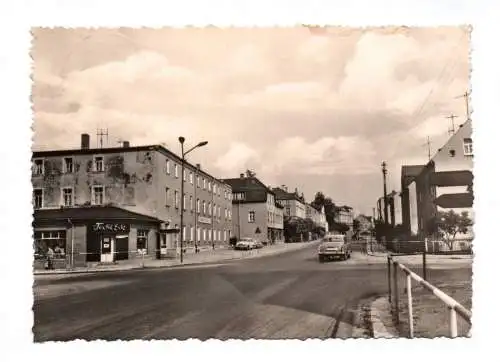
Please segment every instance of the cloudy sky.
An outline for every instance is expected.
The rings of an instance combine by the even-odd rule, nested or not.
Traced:
[[[427,161],[426,140],[430,137],[432,153],[445,143],[451,123],[447,116],[455,113],[457,125],[465,120],[465,100],[459,97],[469,88],[469,30],[463,27],[354,29],[344,28],[313,29],[298,27],[294,28],[242,29],[193,28],[181,29],[33,29],[33,72],[34,150],[79,147],[81,133],[90,133],[92,146],[97,146],[96,128],[108,128],[110,134],[108,146],[117,146],[120,139],[130,141],[132,145],[163,144],[174,152],[179,152],[178,136],[184,135],[188,146],[207,139],[207,146],[192,153],[189,160],[219,177],[236,177],[248,168],[253,169],[264,183],[298,188],[310,201],[316,191],[323,191],[337,203],[351,205],[359,212],[370,213],[382,191],[381,161],[389,164],[389,189],[399,190],[401,164],[418,164]]]

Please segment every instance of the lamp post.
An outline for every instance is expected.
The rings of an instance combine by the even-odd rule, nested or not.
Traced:
[[[183,255],[184,251],[183,247],[184,235],[184,226],[183,222],[184,206],[184,180],[185,158],[188,153],[199,147],[206,146],[209,142],[205,141],[199,143],[184,153],[184,146],[185,138],[181,136],[178,139],[181,145],[182,162],[181,163],[181,204],[180,227],[180,245],[181,251],[180,258],[180,262],[183,263]],[[196,213],[194,217],[197,217]]]

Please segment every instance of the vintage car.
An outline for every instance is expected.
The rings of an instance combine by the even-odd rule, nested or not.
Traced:
[[[329,235],[325,237],[321,243],[318,248],[318,256],[319,262],[323,262],[329,259],[333,259],[338,258],[344,260],[350,258],[351,254],[351,247],[345,235],[339,235]]]

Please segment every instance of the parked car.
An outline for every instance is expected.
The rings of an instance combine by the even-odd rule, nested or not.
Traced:
[[[323,262],[327,260],[332,259],[338,258],[342,260],[346,260],[351,257],[351,252],[352,252],[350,243],[347,240],[345,235],[329,235],[324,238],[322,242],[318,248],[318,256],[319,262]]]
[[[264,243],[259,240],[255,240],[254,243],[255,241],[255,248],[258,249],[259,249],[264,247]]]
[[[249,250],[256,249],[257,247],[257,243],[254,239],[250,238],[241,238],[236,244],[235,249],[238,250]]]

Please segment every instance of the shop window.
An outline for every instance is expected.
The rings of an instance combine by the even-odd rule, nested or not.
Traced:
[[[41,259],[45,259],[48,257],[55,259],[64,259],[66,256],[66,230],[55,230],[53,231],[35,231],[35,259],[39,260]]]
[[[140,250],[146,250],[147,248],[148,234],[148,230],[138,230],[137,233],[137,249]]]

